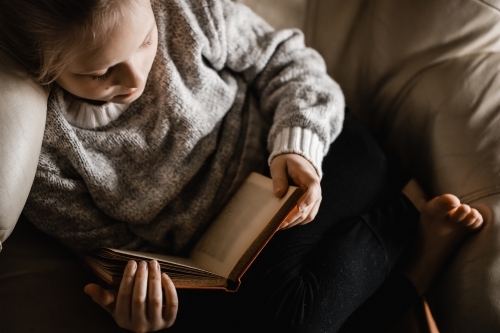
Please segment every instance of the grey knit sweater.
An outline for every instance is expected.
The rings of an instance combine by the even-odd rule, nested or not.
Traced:
[[[305,47],[302,34],[295,30],[276,31],[247,8],[227,0],[166,0],[157,2],[154,8],[159,32],[158,51],[143,95],[129,106],[120,116],[106,124],[91,128],[84,128],[70,124],[63,90],[55,85],[49,98],[45,133],[36,177],[24,212],[38,228],[55,237],[80,254],[99,246],[141,250],[156,250],[173,253],[185,250],[246,176],[253,170],[260,170],[277,154],[292,152],[305,156],[321,174],[321,162],[330,144],[340,132],[343,119],[344,103],[342,92],[336,83],[327,76],[323,59],[314,51]]]

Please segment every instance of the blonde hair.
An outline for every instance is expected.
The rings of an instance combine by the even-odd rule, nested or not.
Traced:
[[[0,47],[17,59],[22,63],[40,84],[45,85],[54,81],[61,73],[67,64],[82,50],[89,52],[104,44],[113,29],[124,17],[122,12],[117,4],[126,0],[0,0]]]

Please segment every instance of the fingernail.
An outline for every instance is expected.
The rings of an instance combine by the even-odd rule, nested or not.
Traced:
[[[143,269],[146,268],[147,265],[145,261],[140,261],[139,266],[139,268]]]
[[[282,189],[282,187],[281,186],[277,186],[276,188],[275,186],[275,193],[277,193],[281,191]]]
[[[128,262],[128,264],[131,268],[135,268],[136,266],[136,262],[131,260],[131,261]]]
[[[289,222],[284,222],[286,223],[283,223],[281,227],[282,229],[286,228],[289,224]]]

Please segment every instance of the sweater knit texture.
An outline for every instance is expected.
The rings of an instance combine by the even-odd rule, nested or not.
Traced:
[[[79,254],[96,247],[112,247],[121,249],[159,251],[166,253],[184,253],[206,227],[225,202],[251,171],[261,171],[275,155],[285,153],[296,153],[308,158],[321,177],[321,162],[330,144],[340,133],[344,115],[344,98],[338,85],[327,75],[324,60],[313,50],[305,47],[302,33],[297,30],[274,31],[268,24],[245,6],[226,0],[163,0],[154,2],[154,9],[158,30],[158,50],[143,95],[126,107],[102,106],[109,115],[93,123],[80,123],[68,107],[67,94],[55,84],[49,96],[46,127],[37,172],[24,212],[39,229],[53,236]]]

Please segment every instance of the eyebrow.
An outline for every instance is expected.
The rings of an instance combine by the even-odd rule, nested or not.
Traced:
[[[73,74],[82,75],[98,75],[102,72],[107,70],[108,69],[117,65],[119,63],[115,63],[115,64],[95,70],[88,70],[76,73]],[[152,27],[149,31],[142,43],[140,47],[145,44],[147,40],[151,37],[151,33],[152,34],[156,24],[156,22],[155,22]]]

